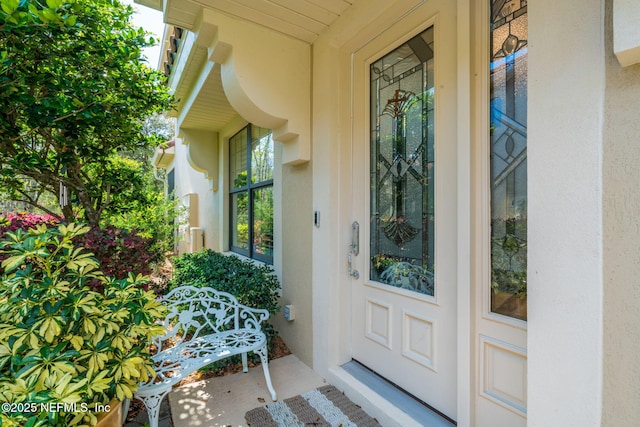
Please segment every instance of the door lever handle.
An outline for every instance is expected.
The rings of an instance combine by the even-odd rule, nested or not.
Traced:
[[[359,255],[359,224],[356,220],[352,224],[352,241],[349,246],[350,250],[348,256],[348,272],[350,276],[356,278],[354,279],[359,279],[359,274],[358,270],[352,268],[352,257]]]
[[[351,253],[356,257],[359,253],[359,241],[360,227],[358,222],[354,221],[352,224],[352,234]]]

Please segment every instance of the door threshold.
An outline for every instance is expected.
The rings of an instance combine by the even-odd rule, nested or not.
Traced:
[[[359,381],[408,415],[421,425],[428,427],[448,427],[457,426],[456,422],[400,388],[382,377],[357,361],[353,360],[341,366],[342,369]]]

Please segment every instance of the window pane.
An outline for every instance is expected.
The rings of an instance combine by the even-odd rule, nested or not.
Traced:
[[[254,253],[269,257],[273,257],[273,188],[270,186],[253,190],[253,207],[254,213],[253,217],[254,225],[253,247]]]
[[[272,134],[270,130],[253,126],[252,129],[252,147],[251,170],[252,177],[250,181],[254,184],[273,179],[274,160],[274,156]]]
[[[491,14],[492,19],[490,79],[491,87],[490,122],[491,146],[491,307],[493,312],[523,320],[527,319],[527,107],[527,2],[508,2],[493,0]]]
[[[272,262],[273,252],[273,193],[272,184],[274,168],[274,144],[271,130],[249,125],[229,140],[231,191],[231,246],[233,250],[249,257],[266,262]]]
[[[241,188],[247,185],[247,141],[248,129],[245,128],[230,139],[229,147],[230,151],[230,185],[232,189]]]
[[[242,249],[249,250],[249,230],[248,215],[249,211],[248,196],[248,192],[242,192],[231,195],[231,223],[232,239],[231,243],[234,247]]]
[[[434,70],[433,29],[429,28],[372,64],[370,68],[371,86],[371,136],[370,141],[371,175],[370,179],[371,195],[371,227],[370,248],[371,258],[370,279],[390,285],[429,295],[434,295],[434,272],[435,268],[434,245],[434,175],[433,74]]]

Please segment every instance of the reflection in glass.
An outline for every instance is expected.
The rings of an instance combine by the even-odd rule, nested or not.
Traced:
[[[269,129],[262,128],[255,126],[251,126],[252,140],[251,167],[253,184],[273,179],[274,161],[274,156],[272,134]]]
[[[230,149],[230,170],[231,184],[232,188],[240,188],[246,186],[247,182],[247,136],[248,128],[245,128],[230,139],[229,147]]]
[[[273,256],[273,187],[264,187],[253,191],[253,207],[254,211],[253,216],[253,246],[254,252],[271,257]]]
[[[527,107],[527,0],[493,0],[491,12],[491,61],[490,68],[491,102],[490,106],[491,160],[491,311],[523,320],[527,319]]]
[[[379,282],[428,295],[434,295],[434,104],[434,70],[433,29],[429,28],[372,64],[370,68],[371,86],[371,133],[370,142],[371,174],[370,179],[371,195],[371,228],[370,249],[371,259],[370,278]]]
[[[229,140],[230,178],[231,232],[230,249],[243,255],[269,263],[273,263],[273,186],[274,164],[274,144],[271,130],[252,125],[248,125]]]
[[[240,192],[231,196],[231,218],[232,224],[231,228],[232,232],[232,246],[247,250],[249,249],[249,236],[248,215],[249,211],[248,202],[248,194],[245,192]]]

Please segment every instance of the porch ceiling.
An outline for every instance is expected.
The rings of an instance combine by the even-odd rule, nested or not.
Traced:
[[[310,45],[353,6],[356,0],[133,0],[162,10],[165,23],[169,24],[163,37],[166,49],[159,63],[166,64],[169,73],[169,85],[178,101],[177,110],[168,114],[177,116],[179,126],[184,129],[220,131],[238,115],[251,122],[274,130],[274,140],[283,143],[283,164],[298,164],[310,159],[309,139],[310,101],[301,95],[310,91]],[[273,63],[266,74],[251,75],[271,59]],[[172,33],[175,27],[188,30],[180,35]]]
[[[294,38],[311,43],[342,14],[349,7],[357,0],[194,0],[195,3],[207,8],[278,31]]]
[[[197,129],[214,131],[218,131],[226,125],[237,114],[229,103],[224,92],[221,79],[221,68],[217,63],[213,68],[197,93],[181,123],[181,127],[191,129]]]

